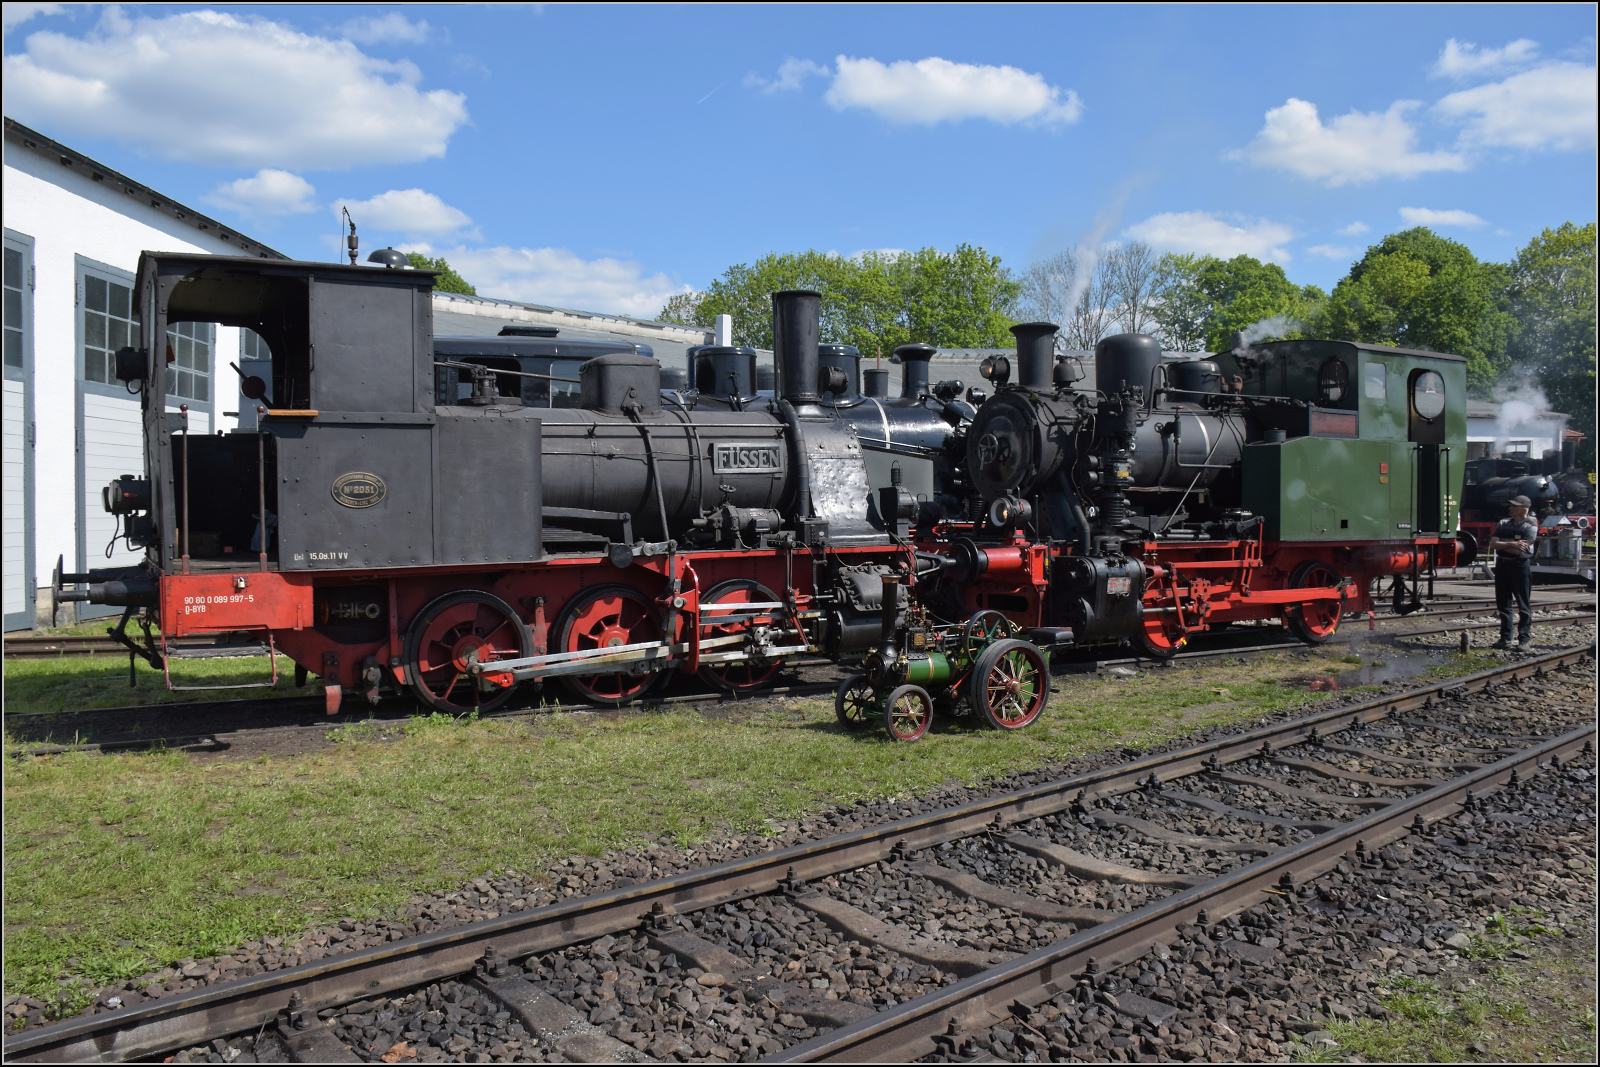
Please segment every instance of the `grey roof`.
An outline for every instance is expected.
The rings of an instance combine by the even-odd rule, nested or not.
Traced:
[[[1498,419],[1502,408],[1501,403],[1467,399],[1466,404],[1466,414],[1468,418]],[[1570,418],[1569,414],[1551,411],[1541,410],[1536,412],[1536,418],[1545,419],[1559,419],[1564,420]]]
[[[710,343],[711,337],[707,331],[626,316],[574,310],[508,300],[435,291],[433,295],[434,333],[439,336],[494,336],[508,323],[534,323],[557,326],[560,337],[576,339],[622,340],[647,343],[664,366],[685,367],[688,346]]]
[[[237,246],[242,254],[258,258],[289,259],[286,255],[150,188],[78,152],[7,117],[3,119],[5,142],[89,176],[93,181],[106,183],[143,203],[214,237]]]

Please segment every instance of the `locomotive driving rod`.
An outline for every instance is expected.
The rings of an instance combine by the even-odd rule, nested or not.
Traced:
[[[688,642],[669,646],[662,642],[639,643],[503,660],[473,663],[469,672],[476,676],[506,675],[511,683],[565,675],[608,673],[607,668],[635,663],[646,663],[685,654],[690,650]],[[745,635],[736,634],[699,641],[701,650],[742,643],[746,640]],[[779,656],[813,651],[808,644],[760,649],[762,656]]]

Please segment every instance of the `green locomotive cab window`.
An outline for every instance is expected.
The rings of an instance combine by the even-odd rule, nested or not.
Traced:
[[[1323,406],[1330,406],[1337,403],[1343,399],[1348,387],[1348,369],[1342,360],[1332,358],[1323,363],[1318,372],[1319,403]]]
[[[1380,361],[1372,361],[1367,363],[1364,369],[1364,394],[1367,399],[1383,401],[1387,399],[1387,365]]]
[[[1417,415],[1430,422],[1444,412],[1445,406],[1445,388],[1442,376],[1435,371],[1425,371],[1416,376],[1413,384],[1412,403]]]

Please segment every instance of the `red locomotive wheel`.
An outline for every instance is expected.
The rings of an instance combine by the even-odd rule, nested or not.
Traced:
[[[880,713],[876,692],[864,673],[855,673],[846,678],[836,690],[836,714],[841,724],[852,731],[866,728]]]
[[[1309,644],[1322,644],[1334,636],[1341,617],[1342,602],[1338,600],[1318,600],[1286,607],[1284,614],[1285,624],[1297,638]],[[1329,588],[1337,586],[1342,577],[1330,564],[1316,560],[1309,560],[1299,565],[1292,574],[1288,584],[1292,588]]]
[[[532,656],[532,633],[507,603],[491,594],[471,589],[443,595],[427,605],[416,617],[408,631],[404,664],[407,682],[419,702],[438,711],[453,714],[490,711],[508,702],[517,687],[500,688],[480,686],[469,670],[474,663]]]
[[[562,621],[555,630],[559,635],[553,652],[568,652],[662,641],[662,633],[654,605],[634,589],[621,585],[607,585],[584,590],[564,609]],[[562,681],[581,701],[620,706],[641,698],[658,679],[659,670],[637,674],[621,671],[607,674],[563,676]]]
[[[1134,639],[1141,650],[1151,657],[1161,659],[1171,659],[1184,649],[1188,640],[1188,633],[1177,624],[1175,612],[1151,612],[1147,603],[1141,632]]]
[[[1046,706],[1050,689],[1047,660],[1040,649],[1026,641],[1007,639],[992,644],[978,659],[969,682],[969,699],[974,711],[993,727],[1009,730],[1021,729],[1035,722]]]
[[[927,691],[918,686],[909,684],[900,686],[892,691],[885,702],[883,716],[886,729],[892,739],[897,741],[912,742],[919,740],[925,735],[931,725],[933,714],[932,698]]]
[[[772,608],[707,612],[706,607],[713,605],[748,604],[769,604],[779,602],[780,598],[764,586],[751,580],[737,579],[720,583],[701,598],[701,639],[741,634],[754,627],[763,626],[771,628],[776,620]],[[699,673],[701,678],[714,687],[733,693],[751,692],[769,685],[781,670],[782,663],[781,659],[767,662],[747,661],[738,663],[701,666]],[[738,646],[720,647],[706,650],[710,653],[727,651]]]

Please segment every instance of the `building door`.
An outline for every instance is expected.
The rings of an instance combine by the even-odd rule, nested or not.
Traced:
[[[3,297],[3,428],[0,461],[0,495],[0,537],[3,541],[3,581],[0,586],[6,632],[32,628],[36,623],[35,588],[34,492],[33,329],[32,306],[33,280],[33,239],[9,230],[4,230]]]

